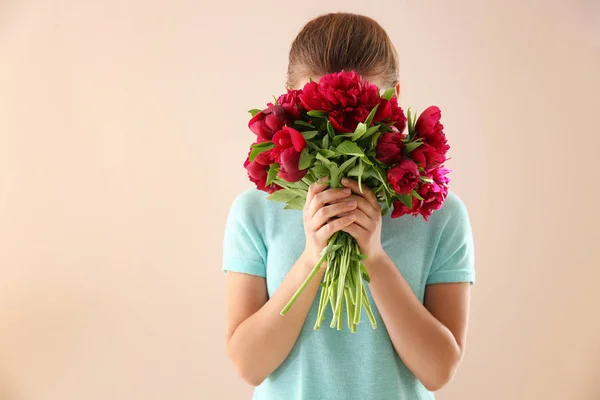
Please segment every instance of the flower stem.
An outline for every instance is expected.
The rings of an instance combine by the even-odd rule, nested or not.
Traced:
[[[289,301],[280,313],[282,316],[286,315],[289,310],[306,287],[319,270],[323,262],[325,261],[326,255],[323,255],[319,260],[312,270],[308,276]]]

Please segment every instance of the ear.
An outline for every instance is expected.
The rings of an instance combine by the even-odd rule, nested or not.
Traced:
[[[398,99],[400,95],[400,84],[399,82],[394,85],[395,93],[395,95]]]

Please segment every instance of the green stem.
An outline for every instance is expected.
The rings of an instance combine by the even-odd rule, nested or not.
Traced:
[[[366,311],[372,327],[374,330],[377,327],[376,320],[372,311],[369,299],[368,298],[364,285],[362,289],[363,299],[365,303],[365,309]]]
[[[325,255],[321,256],[321,257],[308,276],[289,301],[280,313],[282,316],[286,315],[289,310],[306,287],[319,270],[326,257]]]

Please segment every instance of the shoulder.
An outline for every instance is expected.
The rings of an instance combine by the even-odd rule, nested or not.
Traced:
[[[239,193],[234,199],[232,203],[232,209],[236,209],[239,208],[243,209],[248,208],[252,209],[254,208],[261,207],[266,200],[267,193],[266,193],[255,188],[250,188]]]
[[[251,188],[241,192],[233,199],[229,213],[231,218],[233,218],[255,224],[263,222],[268,219],[273,217],[274,212],[276,212],[279,204],[268,200],[266,198],[268,194],[255,188]]]
[[[440,209],[433,213],[433,214],[430,218],[430,223],[444,227],[469,224],[469,217],[466,205],[460,197],[456,193],[449,191],[448,195]]]

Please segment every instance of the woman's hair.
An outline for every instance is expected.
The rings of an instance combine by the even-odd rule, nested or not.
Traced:
[[[297,36],[292,44],[290,52],[287,79],[287,86],[291,88],[298,84],[298,79],[315,74],[319,76],[343,70],[353,70],[371,80],[375,79],[383,86],[392,86],[397,83],[399,74],[398,55],[392,43],[384,29],[374,20],[365,16],[348,13],[330,13],[316,18],[307,23]]]

